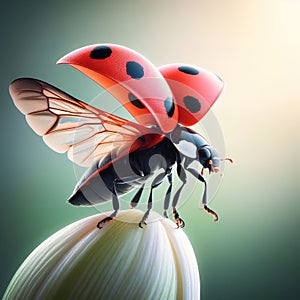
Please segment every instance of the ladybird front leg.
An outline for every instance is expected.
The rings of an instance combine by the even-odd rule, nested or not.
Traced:
[[[219,218],[216,212],[211,209],[207,206],[208,198],[207,184],[203,176],[197,171],[193,169],[189,168],[187,168],[187,172],[188,171],[199,180],[204,183],[204,191],[202,199],[202,204],[204,209],[207,213],[212,215],[214,219],[215,222],[218,221]]]
[[[209,214],[213,215],[215,223],[217,220],[218,222],[218,216],[216,212],[215,212],[206,205],[204,205],[204,210]]]
[[[173,209],[173,214],[175,222],[177,226],[177,228],[181,228],[185,227],[185,222],[179,217],[179,213],[178,212],[175,208],[174,206]]]

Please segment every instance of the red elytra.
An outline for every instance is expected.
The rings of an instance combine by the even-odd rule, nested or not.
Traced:
[[[166,133],[172,131],[176,126],[178,122],[178,110],[177,105],[173,101],[172,93],[166,81],[156,67],[144,57],[138,53],[128,48],[122,46],[111,44],[100,44],[87,46],[74,51],[61,58],[57,63],[60,64],[69,64],[89,77],[105,89],[117,99],[133,116],[138,122],[144,125],[158,125],[162,131]]]
[[[165,65],[158,68],[161,73],[169,84],[179,110],[179,115],[178,122],[185,126],[191,126],[193,125],[203,118],[203,117],[218,98],[223,88],[223,81],[216,75],[204,69],[189,65],[175,64],[168,64],[170,65]]]

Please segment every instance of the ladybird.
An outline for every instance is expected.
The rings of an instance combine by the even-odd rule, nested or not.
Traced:
[[[180,217],[176,208],[181,191],[187,180],[187,171],[204,184],[202,203],[206,212],[213,215],[215,222],[219,216],[207,206],[207,184],[203,174],[203,169],[208,169],[209,173],[218,172],[220,158],[216,149],[209,144],[206,139],[189,127],[200,121],[217,99],[223,88],[223,81],[216,75],[204,69],[189,65],[171,64],[157,68],[148,60],[140,54],[128,48],[113,44],[97,44],[78,49],[61,58],[57,63],[70,65],[80,71],[105,89],[121,103],[137,122],[130,121],[99,109],[79,100],[55,87],[38,79],[26,78],[17,79],[10,84],[10,93],[16,107],[24,114],[29,125],[38,135],[42,136],[45,143],[56,152],[62,153],[67,152],[69,159],[77,164],[88,168],[76,185],[68,202],[77,206],[91,206],[108,201],[112,201],[114,212],[108,217],[98,222],[97,227],[102,228],[105,223],[114,219],[119,211],[119,196],[137,188],[137,191],[131,202],[131,207],[135,207],[138,203],[148,180],[152,180],[148,203],[148,208],[139,224],[141,228],[145,223],[152,207],[152,191],[167,178],[169,185],[164,202],[164,216],[167,217],[173,179],[172,170],[176,164],[176,172],[182,183],[172,201],[172,210],[177,227],[184,227],[185,223]],[[202,170],[196,170],[190,166],[196,159],[202,166]]]

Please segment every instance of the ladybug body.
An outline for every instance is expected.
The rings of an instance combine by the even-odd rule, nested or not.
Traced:
[[[165,176],[171,172],[173,166],[178,160],[178,151],[167,137],[166,137],[153,147],[142,150],[139,149],[123,157],[118,159],[113,163],[106,163],[111,161],[111,156],[108,157],[104,164],[98,162],[87,170],[79,181],[74,190],[73,194],[68,201],[74,205],[81,205],[85,206],[94,205],[107,201],[112,200],[113,195],[122,195],[138,187],[143,186],[147,180],[153,179],[159,170],[163,169],[163,175],[160,181],[155,184],[160,184]]]
[[[188,65],[171,64],[157,68],[145,58],[133,50],[118,45],[108,44],[86,46],[74,51],[59,60],[59,64],[69,64],[89,77],[115,97],[132,115],[138,123],[133,122],[103,111],[73,97],[53,86],[40,80],[28,78],[16,79],[10,86],[10,92],[16,106],[26,117],[28,123],[36,133],[42,136],[45,143],[59,153],[68,152],[68,158],[77,164],[88,168],[77,184],[69,201],[72,205],[85,206],[94,205],[111,200],[115,211],[112,215],[99,222],[98,227],[115,217],[119,209],[119,196],[137,188],[137,192],[130,203],[134,208],[140,200],[146,181],[151,180],[151,189],[148,201],[148,209],[139,225],[144,224],[152,207],[152,190],[161,184],[167,176],[169,184],[164,203],[164,215],[167,216],[172,186],[172,169],[176,165],[177,175],[183,183],[171,201],[176,225],[183,227],[184,223],[176,209],[180,193],[186,181],[186,170],[205,185],[202,201],[204,209],[218,219],[217,214],[207,207],[207,185],[203,175],[203,169],[207,168],[209,173],[218,171],[220,160],[218,153],[200,134],[184,126],[192,126],[204,116],[218,97],[223,87],[223,82],[219,77],[203,69]],[[202,171],[190,166],[195,160],[201,163]]]
[[[186,175],[184,169],[190,171],[193,175],[206,184],[204,178],[194,169],[190,169],[190,166],[196,158],[204,168],[209,168],[209,171],[217,172],[220,162],[219,156],[215,149],[208,144],[204,138],[192,130],[179,126],[174,131],[166,136],[157,144],[150,148],[136,150],[128,155],[118,159],[113,164],[110,156],[95,164],[86,171],[76,186],[73,194],[68,200],[71,204],[79,206],[85,206],[96,205],[108,201],[113,201],[114,210],[119,211],[119,204],[117,197],[137,188],[140,188],[131,203],[132,208],[136,206],[141,196],[146,181],[153,179],[150,193],[147,217],[152,205],[152,189],[160,185],[163,181],[165,177],[168,177],[170,187],[167,192],[166,197],[171,193],[172,183],[172,168],[177,162],[177,174],[184,184],[186,180]],[[175,210],[174,215],[178,225],[184,226],[183,220],[179,218],[177,211]],[[207,202],[207,191],[205,190],[202,201],[205,206]],[[167,216],[168,203],[165,200],[164,211],[164,215]],[[99,226],[113,217],[109,217],[104,221],[100,221]],[[161,168],[164,171],[156,177],[157,173]],[[146,221],[141,220],[140,226]],[[144,140],[143,136],[138,139]],[[175,202],[172,207],[176,207]],[[179,195],[174,199],[178,199]]]

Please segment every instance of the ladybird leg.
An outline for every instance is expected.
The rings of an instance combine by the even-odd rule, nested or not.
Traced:
[[[112,219],[113,217],[114,219],[117,214],[120,206],[118,197],[116,189],[117,180],[114,180],[114,188],[113,192],[114,190],[112,201],[114,211],[111,215]]]
[[[100,229],[102,229],[104,224],[109,222],[113,220],[116,216],[118,214],[119,208],[119,201],[118,196],[116,190],[116,188],[117,180],[114,180],[113,187],[113,194],[112,201],[114,212],[109,216],[98,222],[97,227]]]
[[[148,203],[147,210],[144,215],[139,224],[139,227],[143,229],[142,224],[147,225],[146,221],[149,215],[152,208],[152,192],[153,188],[151,188],[149,197],[148,199]]]
[[[139,224],[139,227],[143,229],[142,224],[147,225],[146,222],[147,219],[149,215],[152,208],[152,193],[153,189],[157,187],[161,184],[163,180],[166,175],[166,173],[161,173],[163,174],[159,174],[153,181],[151,187],[150,194],[149,194],[147,210],[144,215]]]
[[[182,164],[178,164],[177,167],[177,173],[179,177],[182,182],[182,184],[178,190],[177,191],[173,199],[172,204],[173,214],[175,222],[177,226],[177,228],[182,228],[185,226],[185,222],[181,219],[177,210],[176,211],[176,207],[178,203],[180,195],[184,186],[186,182],[186,174],[184,170],[181,165]]]
[[[177,226],[177,228],[183,228],[185,227],[185,223],[180,217],[178,212],[174,206],[173,209],[173,214],[175,222]]]
[[[168,218],[168,214],[167,211],[169,207],[171,194],[173,180],[172,179],[172,173],[170,172],[167,176],[169,183],[170,184],[165,196],[164,205],[164,210],[163,214],[165,218]]]
[[[204,208],[204,209],[207,213],[212,215],[214,219],[215,222],[218,221],[218,216],[216,212],[215,212],[207,206],[208,200],[207,184],[204,178],[198,171],[194,169],[188,168],[187,170],[195,177],[200,181],[204,183],[204,191],[202,199],[202,204]]]
[[[144,183],[142,186],[137,192],[131,201],[130,206],[131,208],[135,208],[137,205],[140,199],[144,188]]]

